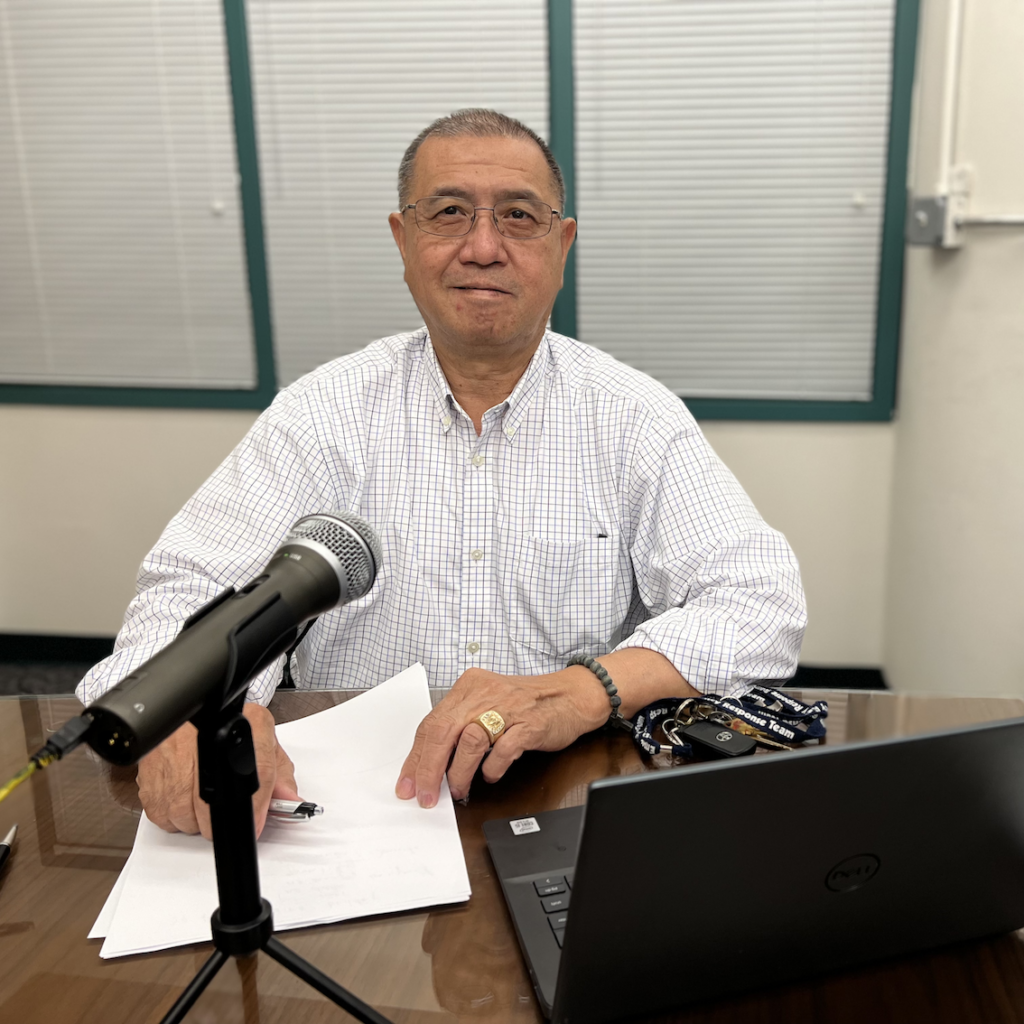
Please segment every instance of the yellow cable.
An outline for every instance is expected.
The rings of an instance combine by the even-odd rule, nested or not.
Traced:
[[[78,746],[83,740],[92,724],[92,719],[83,715],[71,720],[53,734],[44,746],[30,757],[28,765],[18,773],[5,785],[0,790],[0,801],[4,800],[14,789],[35,772],[48,766]]]
[[[4,799],[21,783],[41,767],[45,767],[45,764],[38,764],[33,760],[23,769],[19,772],[5,785],[0,790],[0,802]],[[46,760],[46,764],[51,763]]]

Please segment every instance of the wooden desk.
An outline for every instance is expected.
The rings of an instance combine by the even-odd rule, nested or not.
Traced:
[[[111,961],[98,959],[99,942],[84,939],[131,849],[139,815],[131,775],[117,775],[89,752],[80,750],[23,785],[0,808],[0,832],[19,821],[18,843],[0,884],[0,1024],[139,1024],[159,1020],[211,950],[210,944]],[[541,1018],[483,841],[482,821],[582,803],[590,780],[665,767],[669,758],[642,761],[625,735],[600,733],[584,738],[561,755],[527,754],[499,785],[475,784],[469,806],[456,808],[474,895],[468,905],[281,933],[285,943],[400,1024],[466,1021],[539,1022]],[[684,1011],[661,1021],[864,1022],[1024,1022],[1024,944],[1017,933]],[[188,1015],[189,1024],[245,1022],[341,1022],[350,1019],[263,955],[224,969]],[[829,692],[830,705],[829,744],[903,734],[1024,714],[1024,701]],[[44,735],[80,709],[76,701],[56,698],[0,699],[0,778],[7,779],[44,740]],[[279,721],[292,720],[349,698],[352,693],[279,693],[272,707]]]

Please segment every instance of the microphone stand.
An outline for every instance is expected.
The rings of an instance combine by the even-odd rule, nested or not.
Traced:
[[[391,1022],[279,941],[274,934],[271,905],[261,896],[252,797],[259,785],[250,725],[242,713],[246,687],[223,704],[224,697],[236,688],[230,685],[239,663],[236,635],[230,639],[232,651],[224,690],[214,689],[193,722],[198,727],[198,753],[201,795],[210,807],[219,904],[210,921],[215,950],[162,1020],[162,1024],[179,1024],[229,957],[246,957],[261,950],[364,1024],[387,1024]]]

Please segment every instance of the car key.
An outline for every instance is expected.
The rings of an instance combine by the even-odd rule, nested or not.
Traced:
[[[705,720],[697,720],[688,725],[676,728],[676,732],[680,739],[690,744],[695,752],[718,758],[736,757],[753,754],[757,746],[756,739],[721,724]]]
[[[773,749],[782,750],[793,750],[792,746],[783,743],[774,739],[762,731],[736,717],[729,725],[729,728],[755,740],[757,744]]]

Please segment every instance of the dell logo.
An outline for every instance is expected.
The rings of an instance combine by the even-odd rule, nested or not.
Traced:
[[[831,869],[827,875],[825,881],[826,886],[833,892],[849,892],[862,886],[872,879],[878,872],[880,868],[880,860],[877,856],[870,854],[862,854],[844,860]]]
[[[136,712],[140,714],[145,711],[145,705],[141,703],[136,703],[132,705]]]

